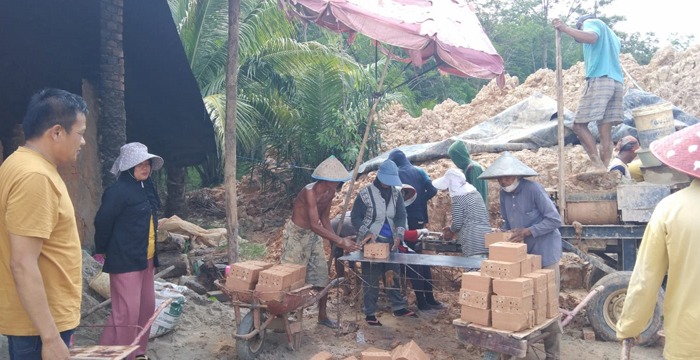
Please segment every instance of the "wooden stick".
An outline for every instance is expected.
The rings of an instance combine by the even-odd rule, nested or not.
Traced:
[[[633,346],[633,339],[629,338],[622,340],[621,356],[621,360],[630,360],[631,358],[631,350]]]
[[[558,130],[559,165],[558,178],[558,196],[559,210],[562,222],[566,222],[566,210],[565,177],[564,165],[565,159],[565,144],[564,111],[563,88],[562,57],[561,50],[561,32],[556,30],[555,42],[556,44],[556,64],[557,68],[556,73],[557,110]]]
[[[85,312],[81,313],[81,319],[88,316],[89,315],[103,307],[105,307],[110,304],[111,304],[112,300],[110,298],[97,305]],[[167,268],[161,271],[154,275],[154,280],[158,279],[162,277],[166,274],[173,270],[176,266],[172,265]]]

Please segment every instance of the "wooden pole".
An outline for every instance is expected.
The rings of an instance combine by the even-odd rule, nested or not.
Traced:
[[[562,64],[561,43],[561,32],[557,29],[555,32],[556,54],[556,80],[558,133],[559,162],[558,165],[558,197],[559,211],[563,222],[566,221],[566,205],[565,182],[565,172],[564,168],[565,164],[565,138],[564,115],[563,84]]]
[[[237,80],[238,60],[240,0],[228,0],[228,54],[226,74],[226,100],[224,146],[225,157],[224,172],[225,189],[228,248],[228,263],[238,262],[239,253],[238,244],[238,237],[239,229],[237,215],[236,151],[237,123]]]

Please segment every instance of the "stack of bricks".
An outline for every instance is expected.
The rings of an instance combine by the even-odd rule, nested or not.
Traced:
[[[541,257],[537,255],[527,254],[527,245],[520,243],[514,243],[496,240],[504,240],[509,235],[504,233],[487,234],[486,242],[489,248],[489,259],[482,262],[481,272],[463,273],[460,300],[462,307],[461,320],[506,331],[522,331],[543,323],[558,314],[558,295],[553,270],[541,269]]]
[[[304,286],[306,275],[306,267],[302,265],[292,264],[279,264],[260,272],[258,282],[255,288],[256,294],[260,300],[267,301],[282,301],[285,292],[297,289]]]
[[[260,261],[247,261],[236,263],[231,265],[231,270],[226,280],[226,289],[233,291],[246,291],[253,290],[257,284],[260,272],[270,268],[274,265],[272,264]]]

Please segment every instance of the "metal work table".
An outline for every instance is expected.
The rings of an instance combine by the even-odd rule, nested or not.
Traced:
[[[480,269],[483,257],[478,256],[471,257],[440,255],[418,254],[391,253],[389,258],[385,259],[374,259],[364,258],[362,252],[358,251],[340,257],[339,260],[344,261],[369,262],[372,263],[389,263],[407,265],[421,265],[434,266],[455,267],[467,269]]]

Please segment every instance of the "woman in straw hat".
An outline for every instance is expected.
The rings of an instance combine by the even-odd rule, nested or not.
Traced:
[[[559,292],[560,273],[558,264],[562,254],[562,241],[559,229],[562,223],[561,218],[551,199],[541,184],[527,179],[525,177],[538,176],[537,172],[532,169],[513,156],[510,152],[505,152],[478,178],[483,179],[495,179],[501,187],[499,194],[501,216],[504,221],[502,230],[509,230],[513,233],[508,241],[517,242],[524,242],[527,246],[527,253],[541,255],[541,268],[554,270],[557,293]],[[543,340],[547,359],[560,359],[561,323],[558,321],[544,329],[551,334]]]
[[[105,259],[103,271],[110,274],[110,288],[112,303],[112,310],[100,339],[100,345],[127,345],[133,342],[138,332],[137,326],[144,327],[155,311],[154,269],[158,264],[156,248],[157,212],[160,206],[160,201],[151,177],[151,172],[161,168],[164,162],[161,157],[149,153],[146,146],[136,141],[122,146],[111,170],[118,179],[104,191],[100,207],[95,218],[95,245],[97,254],[104,254]],[[146,355],[148,336],[143,336],[140,340],[137,356],[131,355],[126,359],[149,359]]]
[[[698,265],[698,254],[700,254],[700,225],[697,214],[697,208],[700,201],[700,123],[652,142],[650,146],[651,152],[665,165],[689,176],[690,182],[689,186],[663,199],[657,204],[645,230],[627,292],[621,315],[617,324],[617,338],[622,339],[637,338],[646,328],[654,311],[658,293],[665,276],[667,275],[663,313],[664,317],[665,345],[663,354],[665,359],[697,359],[700,354],[700,344],[697,340],[697,331],[700,327],[700,269]]]
[[[474,186],[468,183],[464,174],[456,168],[452,168],[447,170],[443,176],[433,181],[433,185],[440,190],[448,190],[451,199],[452,219],[451,225],[443,229],[446,239],[452,239],[455,233],[458,235],[458,241],[461,245],[463,256],[471,256],[477,254],[485,254],[488,252],[484,244],[485,234],[491,232],[488,211],[481,195]]]

